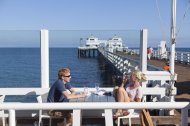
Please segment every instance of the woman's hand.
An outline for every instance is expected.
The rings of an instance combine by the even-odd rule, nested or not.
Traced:
[[[128,95],[131,100],[132,96],[129,92],[128,94]]]
[[[128,95],[130,102],[134,102],[134,99],[133,101],[132,96],[129,92]]]

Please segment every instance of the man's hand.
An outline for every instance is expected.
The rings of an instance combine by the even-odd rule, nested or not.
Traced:
[[[82,97],[86,97],[87,95],[88,94],[84,92],[80,92],[80,96]]]

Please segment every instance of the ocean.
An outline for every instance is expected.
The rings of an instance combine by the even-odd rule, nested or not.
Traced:
[[[78,58],[78,49],[76,48],[50,48],[49,51],[49,67],[50,65],[49,73],[50,85],[52,85],[57,79],[57,73],[60,68],[66,67],[70,68],[71,72],[71,81],[70,83],[75,87],[83,87],[85,86],[90,87],[94,87],[94,83],[100,83],[100,85],[105,87],[108,86],[112,85],[108,79],[107,81],[106,75],[107,77],[106,72],[98,61],[98,59],[96,58]],[[0,48],[0,87],[40,87],[40,48]]]
[[[176,51],[181,52],[190,52],[190,48],[176,48]]]

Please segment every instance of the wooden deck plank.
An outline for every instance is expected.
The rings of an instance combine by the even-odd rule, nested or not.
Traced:
[[[159,125],[169,125],[171,126],[171,124],[175,124],[175,125],[179,124],[180,126],[180,117],[178,116],[152,116],[152,117],[154,124]],[[105,124],[105,120],[104,117],[95,118],[93,117],[83,117],[82,120],[82,124],[100,124],[104,125]],[[35,121],[38,121],[38,118],[37,117],[31,118],[22,117],[18,117],[17,120],[17,124],[23,124],[21,125],[28,124],[34,124]],[[132,118],[132,124],[140,124],[140,119],[138,118]],[[128,124],[128,119],[124,119],[123,122],[124,125]],[[44,119],[44,124],[48,124],[48,120],[46,119]],[[117,121],[115,118],[114,121],[115,125],[117,122]]]

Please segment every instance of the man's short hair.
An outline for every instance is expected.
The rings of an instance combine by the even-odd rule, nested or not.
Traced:
[[[68,68],[63,68],[59,70],[58,73],[58,78],[61,79],[63,77],[61,76],[66,76],[67,73],[70,73],[70,69]]]

